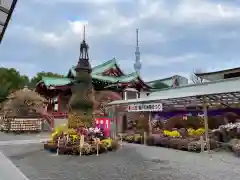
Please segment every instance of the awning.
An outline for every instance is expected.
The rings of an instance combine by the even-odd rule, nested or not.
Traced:
[[[223,80],[205,83],[199,84],[194,84],[185,86],[181,86],[176,88],[171,88],[159,91],[152,93],[147,97],[137,99],[133,99],[114,101],[108,104],[109,106],[113,105],[128,104],[143,103],[156,102],[160,102],[166,105],[187,105],[185,106],[191,105],[195,106],[196,105],[200,105],[204,102],[211,104],[223,104],[228,105],[226,104],[240,103],[240,78],[233,78],[231,79]]]
[[[12,13],[14,9],[17,2],[17,0],[0,0],[0,43],[1,43],[5,32],[12,15]]]

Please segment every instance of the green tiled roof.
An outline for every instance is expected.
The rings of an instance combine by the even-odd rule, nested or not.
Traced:
[[[92,78],[97,80],[104,81],[111,83],[115,83],[120,82],[125,83],[130,82],[140,77],[139,76],[137,73],[133,73],[120,77],[102,76],[100,75],[92,74]],[[61,78],[47,77],[43,77],[41,82],[42,82],[47,86],[60,86],[69,84],[73,82],[70,78]]]
[[[105,76],[94,74],[92,74],[92,78],[95,79],[101,80],[113,83],[120,82],[126,83],[134,80],[140,76],[136,73],[132,73],[121,77],[117,77]]]
[[[107,70],[108,69],[109,69],[117,65],[118,66],[115,58],[112,59],[104,63],[99,65],[92,68],[92,74],[99,74]],[[75,66],[74,66],[68,71],[74,76],[76,76]]]
[[[72,83],[72,80],[68,78],[63,78],[47,77],[42,77],[41,83],[42,82],[47,86],[59,86],[66,85]]]
[[[109,69],[113,67],[116,65],[118,66],[115,58],[113,58],[113,59],[106,62],[93,68],[92,70],[92,74],[99,74],[103,72],[108,69]]]
[[[93,79],[101,81],[105,81],[111,83],[127,83],[135,80],[138,78],[140,78],[138,73],[135,72],[130,74],[125,75],[118,77],[107,76],[101,75],[101,73],[110,68],[118,66],[115,58],[113,58],[113,59],[106,62],[93,68],[92,70],[92,74],[91,74]],[[43,77],[41,82],[42,82],[47,86],[57,86],[66,85],[72,83],[72,80],[69,78],[59,78],[47,77]],[[71,73],[74,77],[76,74],[76,73],[74,69],[76,67],[72,67],[69,71],[69,73]]]

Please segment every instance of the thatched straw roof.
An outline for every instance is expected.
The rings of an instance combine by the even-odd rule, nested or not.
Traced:
[[[47,103],[47,100],[34,91],[31,90],[26,87],[22,89],[14,92],[12,93],[8,96],[6,101],[4,102],[3,109],[5,112],[9,112],[6,114],[9,116],[19,117],[17,116],[26,116],[30,113],[31,115],[36,114],[36,115],[40,113],[36,113],[37,109]]]

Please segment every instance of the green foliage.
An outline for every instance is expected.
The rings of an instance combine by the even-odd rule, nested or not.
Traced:
[[[92,89],[93,89],[91,74],[83,69],[78,71],[75,78],[77,82],[71,87],[72,95],[69,104],[70,104],[71,112],[74,114],[78,115],[81,122],[83,122],[87,127],[92,126],[93,122],[93,117],[92,117],[94,101],[93,103],[93,93]],[[68,125],[71,127],[77,127],[75,126],[79,124],[75,122],[77,121],[73,121]]]
[[[37,83],[41,80],[43,76],[52,77],[62,77],[64,76],[55,73],[49,72],[40,72],[35,75],[30,81],[29,78],[29,77],[25,75],[21,75],[16,69],[12,68],[2,68],[4,67],[0,68],[0,103],[5,100],[6,100],[6,98],[9,94],[10,93],[14,91],[22,88],[26,85],[30,87],[31,88],[35,88]]]
[[[72,110],[77,109],[81,109],[85,111],[89,111],[92,110],[93,106],[93,102],[87,100],[83,100],[81,101],[77,101],[71,105],[71,109],[74,109]]]
[[[23,75],[20,74],[16,69],[10,68],[0,68],[0,102],[4,101],[9,94],[11,92],[16,90],[20,88],[22,88],[29,83],[29,80],[27,76]]]

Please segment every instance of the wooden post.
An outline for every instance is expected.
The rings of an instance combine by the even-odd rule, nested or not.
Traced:
[[[144,145],[147,145],[147,132],[144,132]]]
[[[96,146],[97,149],[97,154],[95,155],[99,156],[99,142],[98,139],[96,143],[97,147]]]
[[[123,141],[122,134],[120,134],[120,147],[121,149],[123,145]]]
[[[59,155],[59,151],[60,141],[60,136],[58,139],[57,147],[57,151],[56,155]]]
[[[203,136],[200,136],[200,140],[201,148],[201,152],[204,152],[204,141]]]
[[[80,147],[79,152],[80,156],[82,156],[82,150],[84,143],[84,135],[81,135],[80,138],[80,144],[79,149]]]
[[[203,97],[203,105],[204,117],[204,121],[205,135],[205,139],[208,153],[209,151],[210,153],[210,146],[209,141],[208,130],[209,132],[208,125],[208,118],[207,109],[207,105],[205,97]]]
[[[149,135],[152,135],[152,122],[151,124],[152,116],[152,112],[150,110],[149,115],[148,123],[149,125]]]
[[[79,149],[79,155],[82,156],[82,148],[80,144]],[[81,144],[81,139],[80,142]]]

